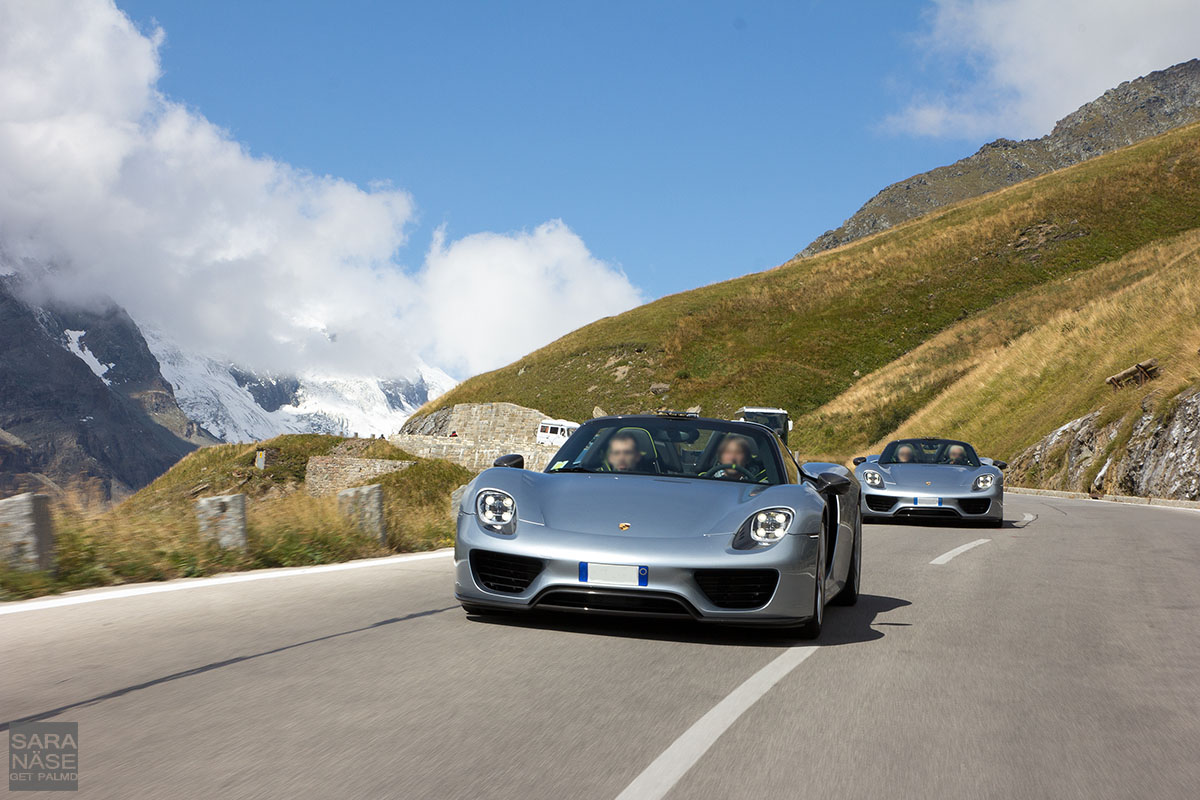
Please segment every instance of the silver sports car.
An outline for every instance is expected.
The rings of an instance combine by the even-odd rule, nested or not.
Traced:
[[[541,473],[524,470],[521,456],[504,456],[469,483],[458,509],[455,594],[469,613],[538,609],[677,618],[790,627],[803,637],[819,634],[827,601],[848,605],[857,601],[861,566],[861,519],[858,482],[844,466],[822,463],[800,465],[774,432],[761,424],[701,418],[689,413],[601,417],[581,425]]]
[[[919,438],[892,441],[877,455],[854,458],[855,472],[862,486],[862,512],[865,518],[934,517],[980,521],[998,528],[1003,523],[1003,471],[1007,463],[978,457],[974,448],[965,442],[943,439]]]

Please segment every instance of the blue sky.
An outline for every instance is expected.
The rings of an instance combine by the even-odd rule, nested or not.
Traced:
[[[944,77],[920,52],[924,5],[904,2],[686,3],[268,3],[123,0],[118,4],[143,28],[158,24],[166,31],[159,88],[228,130],[254,152],[363,184],[383,180],[412,192],[419,211],[409,244],[417,262],[436,226],[444,223],[450,236],[476,231],[512,231],[560,217],[604,260],[619,265],[649,298],[776,265],[840,222],[885,184],[970,153],[985,139],[928,138],[890,131],[885,121],[917,93],[942,87]]]
[[[892,182],[969,154],[991,138],[1041,136],[1058,119],[1119,82],[1197,56],[1200,4],[1190,0],[929,0],[922,2],[466,2],[412,3],[113,0],[29,0],[0,4],[0,271],[47,263],[58,265],[62,292],[114,298],[139,322],[184,350],[274,372],[405,377],[425,362],[462,377],[501,366],[586,323],[665,294],[776,266]]]

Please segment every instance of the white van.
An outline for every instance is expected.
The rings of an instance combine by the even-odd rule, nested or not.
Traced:
[[[539,425],[536,441],[540,445],[546,445],[561,446],[579,427],[578,423],[565,420],[543,420]]]
[[[792,430],[792,422],[787,411],[781,408],[769,407],[743,407],[738,410],[736,421],[745,421],[758,423],[772,429],[786,442],[788,436],[788,432]]]

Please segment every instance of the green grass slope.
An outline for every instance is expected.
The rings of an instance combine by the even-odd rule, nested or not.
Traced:
[[[1061,306],[1086,297],[1087,273],[1148,245],[1200,226],[1200,126],[1190,126],[1069,168],[937,212],[848,246],[764,272],[670,296],[584,327],[506,367],[470,379],[424,408],[423,412],[459,402],[507,401],[538,408],[553,415],[585,420],[597,405],[612,413],[666,406],[678,408],[700,405],[706,414],[727,415],[742,404],[780,405],[809,422],[860,381],[961,324],[1007,308],[1004,341],[1022,335]],[[920,381],[923,394],[881,393],[867,414],[824,415],[820,431],[797,430],[792,442],[806,453],[841,456],[877,437],[857,432],[866,423],[878,435],[898,426],[970,369],[972,354],[997,342],[986,322],[973,333],[977,342],[943,341],[941,372]],[[649,392],[653,381],[671,384],[665,396]],[[1121,274],[1107,273],[1111,289],[1124,284]],[[1067,285],[1072,276],[1085,283]]]

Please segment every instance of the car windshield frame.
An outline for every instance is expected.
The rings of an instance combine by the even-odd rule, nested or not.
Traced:
[[[777,437],[768,427],[757,424],[704,418],[625,416],[593,419],[581,425],[560,448],[543,471],[548,474],[581,473],[620,476],[636,476],[704,480],[758,486],[780,485],[790,482]],[[614,471],[603,467],[604,461],[599,451],[607,448],[608,440],[621,429],[641,429],[646,437],[639,437],[639,443],[651,442],[655,450],[650,462],[641,468],[625,471]],[[730,434],[749,438],[755,450],[754,472],[763,474],[761,480],[736,480],[703,473],[712,471],[721,442]],[[658,453],[660,447],[675,447],[673,454]]]
[[[909,438],[894,440],[886,445],[879,457],[878,463],[884,465],[892,465],[909,463],[930,466],[960,466],[974,468],[982,467],[982,462],[973,446],[964,441],[938,438]],[[951,446],[963,446],[966,457],[966,464],[952,464],[942,459]],[[911,462],[903,462],[895,460],[895,455],[899,448],[905,445],[912,446],[919,456]],[[936,455],[932,458],[926,457],[931,444],[936,447]]]

